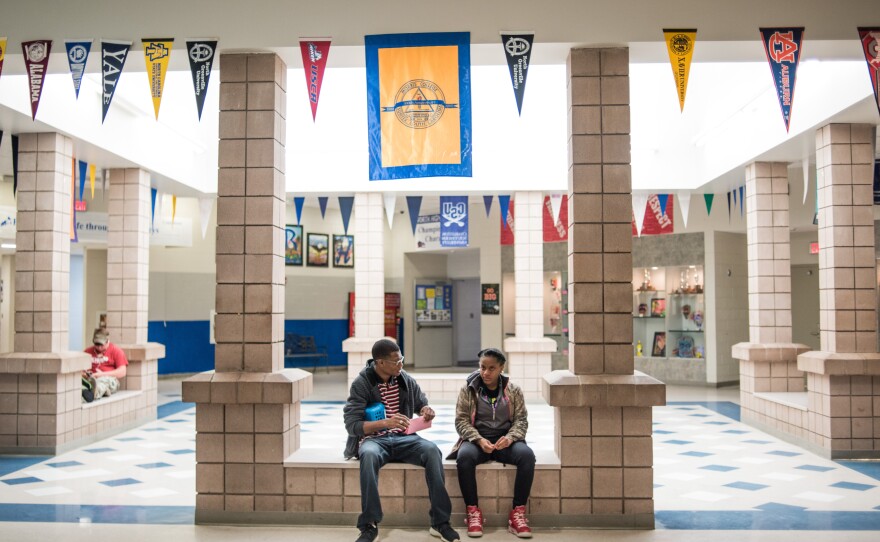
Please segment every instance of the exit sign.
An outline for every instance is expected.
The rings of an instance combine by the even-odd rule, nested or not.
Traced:
[[[87,208],[86,201],[82,200],[75,200],[74,205],[75,211],[80,212],[86,212]]]
[[[811,242],[809,246],[810,252],[810,254],[818,254],[819,252],[819,246],[818,242]]]

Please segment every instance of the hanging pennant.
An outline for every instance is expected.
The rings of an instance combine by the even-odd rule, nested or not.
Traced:
[[[322,219],[325,217],[328,201],[328,197],[318,197],[319,205],[321,213]]]
[[[737,207],[737,191],[735,188],[732,192],[733,198],[733,209],[735,210]]]
[[[503,246],[515,245],[515,201],[509,201],[509,196],[507,196],[508,200],[506,213],[502,213],[502,217],[506,217],[506,219],[502,218],[502,222],[500,228],[500,244]],[[498,196],[500,201],[502,196]]]
[[[96,166],[92,163],[89,167],[89,178],[91,194],[91,199],[94,200],[95,182]]]
[[[510,195],[499,195],[498,198],[500,207],[501,215],[502,232],[507,228],[508,216],[510,205]]]
[[[157,203],[158,194],[158,190],[154,188],[151,188],[151,226],[155,224],[156,209]]]
[[[158,120],[159,109],[161,104],[166,73],[173,43],[173,38],[155,38],[151,39],[142,39],[146,69],[156,120]]]
[[[501,40],[503,45],[508,66],[519,115],[521,116],[521,112],[534,37],[534,32],[517,33],[511,32],[501,32]]]
[[[212,197],[199,197],[200,223],[201,227],[202,239],[205,239],[209,223],[214,201]]]
[[[51,40],[34,40],[36,41],[22,42],[22,46],[26,72],[28,76],[29,94],[32,112],[32,120],[35,120],[47,71],[52,42]]]
[[[743,215],[744,209],[745,200],[744,199],[744,186],[740,186],[739,189],[740,211],[741,216]]]
[[[66,40],[65,45],[76,97],[78,99],[81,83],[93,40],[79,39],[77,40]]]
[[[217,40],[203,39],[205,40],[188,40],[186,44],[188,56],[193,82],[199,120],[200,121],[210,78],[213,60],[215,55]]]
[[[668,194],[658,194],[657,196],[660,208],[660,212],[664,214],[666,214],[667,203],[669,196]]]
[[[84,192],[85,184],[85,179],[87,174],[88,166],[87,162],[81,160],[78,161],[79,167],[79,179],[80,183],[79,186],[79,201],[82,201]]]
[[[408,210],[410,218],[413,235],[415,235],[416,229],[418,223],[420,208],[422,200],[422,196],[406,196]]]
[[[395,212],[396,200],[396,193],[392,192],[386,192],[383,196],[385,212],[386,212],[386,217],[388,222],[389,230],[393,228],[393,221]]]
[[[665,29],[663,30],[675,82],[680,105],[680,110],[683,111],[685,100],[689,74],[696,36],[697,29]]]
[[[554,226],[559,222],[560,216],[560,211],[562,204],[564,195],[560,194],[551,194],[548,198],[552,213],[553,224]]]
[[[486,215],[487,219],[488,218],[490,214],[493,200],[493,196],[491,195],[485,195],[483,196]]]
[[[320,93],[331,42],[328,38],[312,39],[304,38],[300,40],[300,45],[308,95],[314,123],[316,115]]]
[[[129,51],[131,47],[132,42],[109,40],[103,40],[101,44],[102,52],[102,124],[106,118],[111,103],[124,65]]]
[[[731,193],[729,190],[727,193],[727,201],[728,219],[730,222],[731,208]]]
[[[770,67],[787,133],[789,130],[797,70],[801,54],[801,46],[804,30],[803,26],[798,28],[761,28],[762,41]]]
[[[102,173],[102,200],[106,200],[108,192],[109,170],[103,168]]]
[[[711,213],[711,211],[713,203],[714,198],[714,194],[705,194],[703,195],[707,213],[708,217]]]
[[[7,37],[0,37],[0,75],[2,75],[3,62],[4,62],[6,50],[7,41]]]
[[[175,221],[176,213],[177,200],[177,196],[176,195],[172,195],[172,225]]]
[[[338,198],[344,229],[344,233],[347,234],[350,219],[353,207],[354,197],[349,196],[345,197],[341,196]]]
[[[689,205],[691,197],[691,192],[679,192],[677,195],[680,211],[682,215],[683,223],[683,227],[687,229],[687,222],[689,214]]]
[[[555,194],[544,197],[542,217],[543,227],[543,240],[545,243],[552,242],[562,242],[567,241],[568,227],[568,196],[561,194]],[[555,205],[554,210],[554,196],[557,196],[558,201]]]
[[[18,172],[18,160],[19,138],[16,134],[11,136],[12,152],[13,174],[13,195],[15,196],[17,192]]]
[[[296,217],[296,224],[301,226],[301,219],[302,213],[305,197],[294,197],[294,202]]]
[[[802,161],[803,179],[803,198],[802,205],[805,205],[807,197],[809,186],[809,158],[805,157]]]
[[[858,31],[869,73],[872,89],[874,93],[876,104],[880,112],[880,28],[876,27],[871,28],[859,27]],[[2,68],[2,57],[0,57],[0,68]]]
[[[156,221],[161,225],[163,221],[164,202],[164,198],[165,194],[158,190],[157,194],[154,221]]]
[[[634,235],[641,236],[643,228],[648,200],[648,195],[642,194],[632,194],[632,208],[635,228]]]

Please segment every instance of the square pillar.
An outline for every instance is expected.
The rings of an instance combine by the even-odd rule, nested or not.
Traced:
[[[583,525],[654,528],[652,430],[652,406],[665,404],[665,385],[635,370],[632,352],[631,170],[630,165],[628,51],[627,47],[572,49],[568,59],[569,133],[569,270],[570,362],[568,371],[555,371],[544,377],[543,394],[548,403],[556,408],[556,451],[561,461],[560,514],[568,521]]]
[[[196,403],[196,522],[251,522],[260,515],[285,512],[284,485],[284,460],[299,448],[300,429],[299,418],[300,401],[312,391],[312,376],[301,369],[283,369],[284,311],[285,121],[287,67],[278,55],[270,53],[220,55],[220,127],[216,262],[217,266],[215,370],[194,376],[183,383],[183,400]]]

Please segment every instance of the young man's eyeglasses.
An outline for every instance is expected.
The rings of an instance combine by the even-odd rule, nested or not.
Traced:
[[[383,361],[390,364],[395,364],[401,367],[404,363],[404,356],[400,356],[399,360],[393,360],[385,359],[381,361]]]

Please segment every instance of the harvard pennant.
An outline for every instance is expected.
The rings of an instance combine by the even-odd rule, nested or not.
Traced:
[[[156,39],[142,39],[147,74],[156,118],[157,120],[163,92],[164,83],[173,42],[173,38],[160,38]]]
[[[878,109],[880,112],[880,28],[858,28],[860,40],[867,64],[871,83]]]
[[[787,133],[790,125],[793,100],[797,71],[801,54],[801,47],[804,30],[803,26],[798,28],[760,28],[762,40],[771,70]]]
[[[695,29],[687,30],[665,29],[663,30],[674,77],[681,110],[682,112],[684,106],[690,68],[697,31]]]

